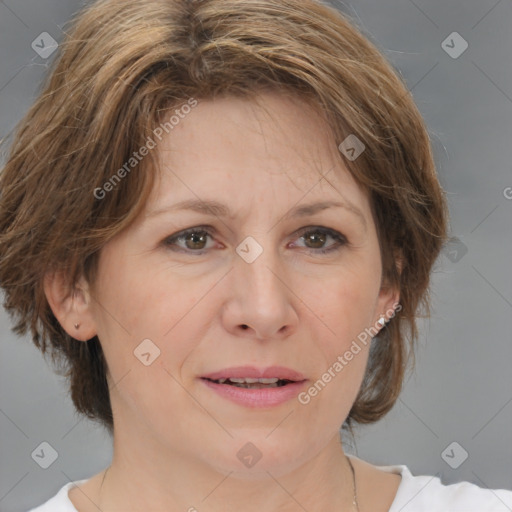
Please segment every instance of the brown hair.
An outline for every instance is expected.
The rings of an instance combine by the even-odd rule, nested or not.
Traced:
[[[415,320],[423,306],[426,316],[430,315],[429,283],[431,269],[446,238],[448,213],[444,193],[438,182],[429,137],[424,122],[403,80],[378,49],[347,17],[333,8],[313,0],[107,0],[94,2],[74,20],[40,95],[18,126],[0,178],[0,284],[5,291],[4,306],[16,321],[12,331],[20,335],[30,331],[34,343],[45,355],[49,344],[53,363],[64,363],[75,409],[113,431],[113,420],[106,375],[107,365],[97,336],[85,343],[73,339],[63,330],[50,309],[43,290],[43,276],[54,269],[66,272],[70,293],[81,274],[94,284],[99,251],[106,242],[133,222],[143,208],[155,182],[154,157],[143,161],[100,200],[95,193],[143,146],[170,110],[195,98],[208,100],[220,94],[249,97],[262,87],[286,91],[312,103],[323,113],[339,143],[352,133],[365,143],[365,151],[355,160],[343,159],[352,176],[369,194],[380,243],[384,281],[399,288],[401,309],[379,334],[372,346],[365,378],[344,425],[352,432],[352,423],[374,423],[393,407],[401,389],[407,364],[413,360],[417,329]],[[399,254],[402,258],[401,272],[395,263]]]

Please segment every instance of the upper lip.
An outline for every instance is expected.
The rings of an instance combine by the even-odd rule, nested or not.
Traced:
[[[258,368],[250,366],[241,366],[228,368],[200,376],[201,378],[205,378],[213,380],[236,378],[277,378],[282,380],[299,381],[305,380],[305,377],[301,373],[286,367],[278,366],[273,366],[265,368]]]

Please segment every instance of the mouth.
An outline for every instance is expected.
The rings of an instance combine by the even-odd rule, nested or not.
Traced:
[[[241,388],[252,389],[260,389],[282,387],[301,381],[295,381],[286,379],[270,378],[262,378],[258,379],[254,378],[231,378],[211,379],[203,377],[203,379],[218,384],[222,384]]]
[[[251,366],[241,366],[228,368],[201,376],[200,380],[212,391],[222,398],[248,408],[267,408],[277,406],[294,399],[305,385],[307,380],[303,374],[290,368],[279,366],[273,366],[265,368],[258,368]]]

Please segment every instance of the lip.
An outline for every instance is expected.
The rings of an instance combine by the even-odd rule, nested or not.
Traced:
[[[201,376],[204,379],[210,379],[215,380],[232,378],[275,378],[293,381],[305,381],[305,376],[299,372],[289,368],[281,366],[274,366],[263,368],[258,368],[251,366],[241,366],[228,368]],[[277,390],[281,388],[273,388]]]
[[[251,366],[240,366],[228,368],[201,376],[201,380],[204,384],[224,398],[243,406],[251,408],[262,408],[276,406],[297,397],[298,394],[304,386],[306,381],[304,375],[299,372],[289,368],[281,366],[272,366],[264,368],[259,368]],[[206,379],[218,380],[230,378],[275,378],[292,381],[284,386],[269,388],[252,389],[248,388],[242,388],[226,384],[216,383]]]
[[[230,385],[217,383],[207,380],[203,376],[200,380],[208,387],[224,398],[243,406],[250,408],[266,408],[279,405],[292,399],[295,399],[307,382],[304,380],[291,383],[280,387],[256,389],[242,388]]]

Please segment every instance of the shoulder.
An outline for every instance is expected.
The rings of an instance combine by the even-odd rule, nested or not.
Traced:
[[[378,470],[399,474],[402,478],[389,512],[431,512],[435,510],[444,510],[452,512],[512,512],[512,491],[503,489],[486,489],[466,481],[447,485],[443,484],[438,476],[421,475],[414,476],[406,465],[396,465],[392,466],[375,466]]]
[[[77,512],[68,495],[69,490],[76,486],[86,483],[87,479],[77,481],[68,483],[59,490],[57,494],[41,505],[35,508],[30,509],[28,512]]]

